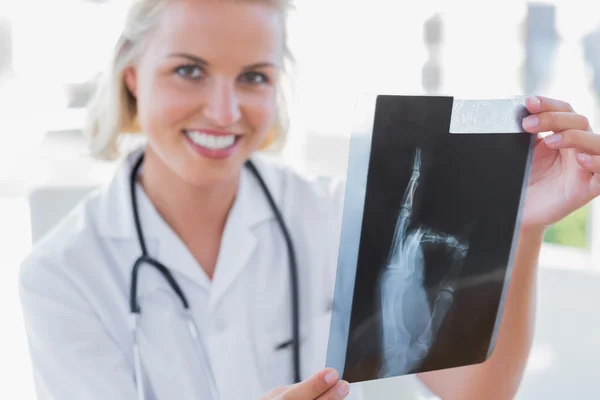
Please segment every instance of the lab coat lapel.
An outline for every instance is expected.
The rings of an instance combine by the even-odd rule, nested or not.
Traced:
[[[224,295],[247,265],[258,244],[258,238],[255,231],[259,224],[275,217],[261,188],[255,178],[247,168],[242,168],[240,185],[236,199],[227,219],[222,239],[213,282],[208,279],[207,275],[178,236],[161,217],[138,183],[136,190],[142,229],[150,255],[171,270],[183,275],[199,287],[211,291],[211,306],[215,305]],[[139,251],[133,218],[133,212],[129,190],[129,177],[132,166],[144,150],[140,148],[130,154],[125,161],[125,165],[105,192],[98,223],[101,236],[130,241],[136,255]],[[263,163],[255,158],[255,163],[277,202],[278,196],[268,170],[261,171]]]
[[[212,285],[210,300],[211,309],[213,309],[248,265],[257,247],[259,240],[255,230],[259,223],[272,219],[274,215],[264,194],[256,179],[246,167],[242,171],[238,194],[228,217],[222,238],[217,265]],[[268,186],[268,180],[263,176]]]

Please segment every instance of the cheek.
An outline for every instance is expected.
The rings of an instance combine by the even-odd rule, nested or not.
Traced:
[[[268,96],[261,97],[250,102],[244,107],[244,116],[248,124],[253,128],[254,132],[261,136],[265,135],[272,125],[275,119],[276,113],[276,102],[274,96]]]
[[[182,122],[193,110],[193,100],[164,80],[158,79],[150,79],[144,84],[145,91],[140,94],[138,101],[141,127],[150,135],[167,134],[172,131],[178,131]]]

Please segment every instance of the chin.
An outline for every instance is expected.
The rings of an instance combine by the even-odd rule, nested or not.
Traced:
[[[228,184],[235,180],[239,175],[241,168],[243,168],[243,160],[232,159],[219,161],[198,159],[196,158],[185,163],[180,170],[178,175],[180,176],[189,184],[196,187],[208,188],[212,186],[219,186]]]

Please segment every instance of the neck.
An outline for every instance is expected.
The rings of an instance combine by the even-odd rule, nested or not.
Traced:
[[[147,148],[145,154],[141,184],[157,211],[165,221],[184,243],[210,278],[213,274],[223,232],[228,215],[236,196],[239,180],[238,176],[226,181],[221,184],[208,187],[199,187],[187,182],[173,172],[151,149]]]

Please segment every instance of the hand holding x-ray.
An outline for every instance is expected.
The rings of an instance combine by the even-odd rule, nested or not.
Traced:
[[[326,368],[315,373],[307,379],[301,382],[291,385],[278,387],[273,389],[261,397],[259,400],[342,400],[348,396],[350,389],[348,382],[339,379],[339,375],[337,371],[330,368]]]

